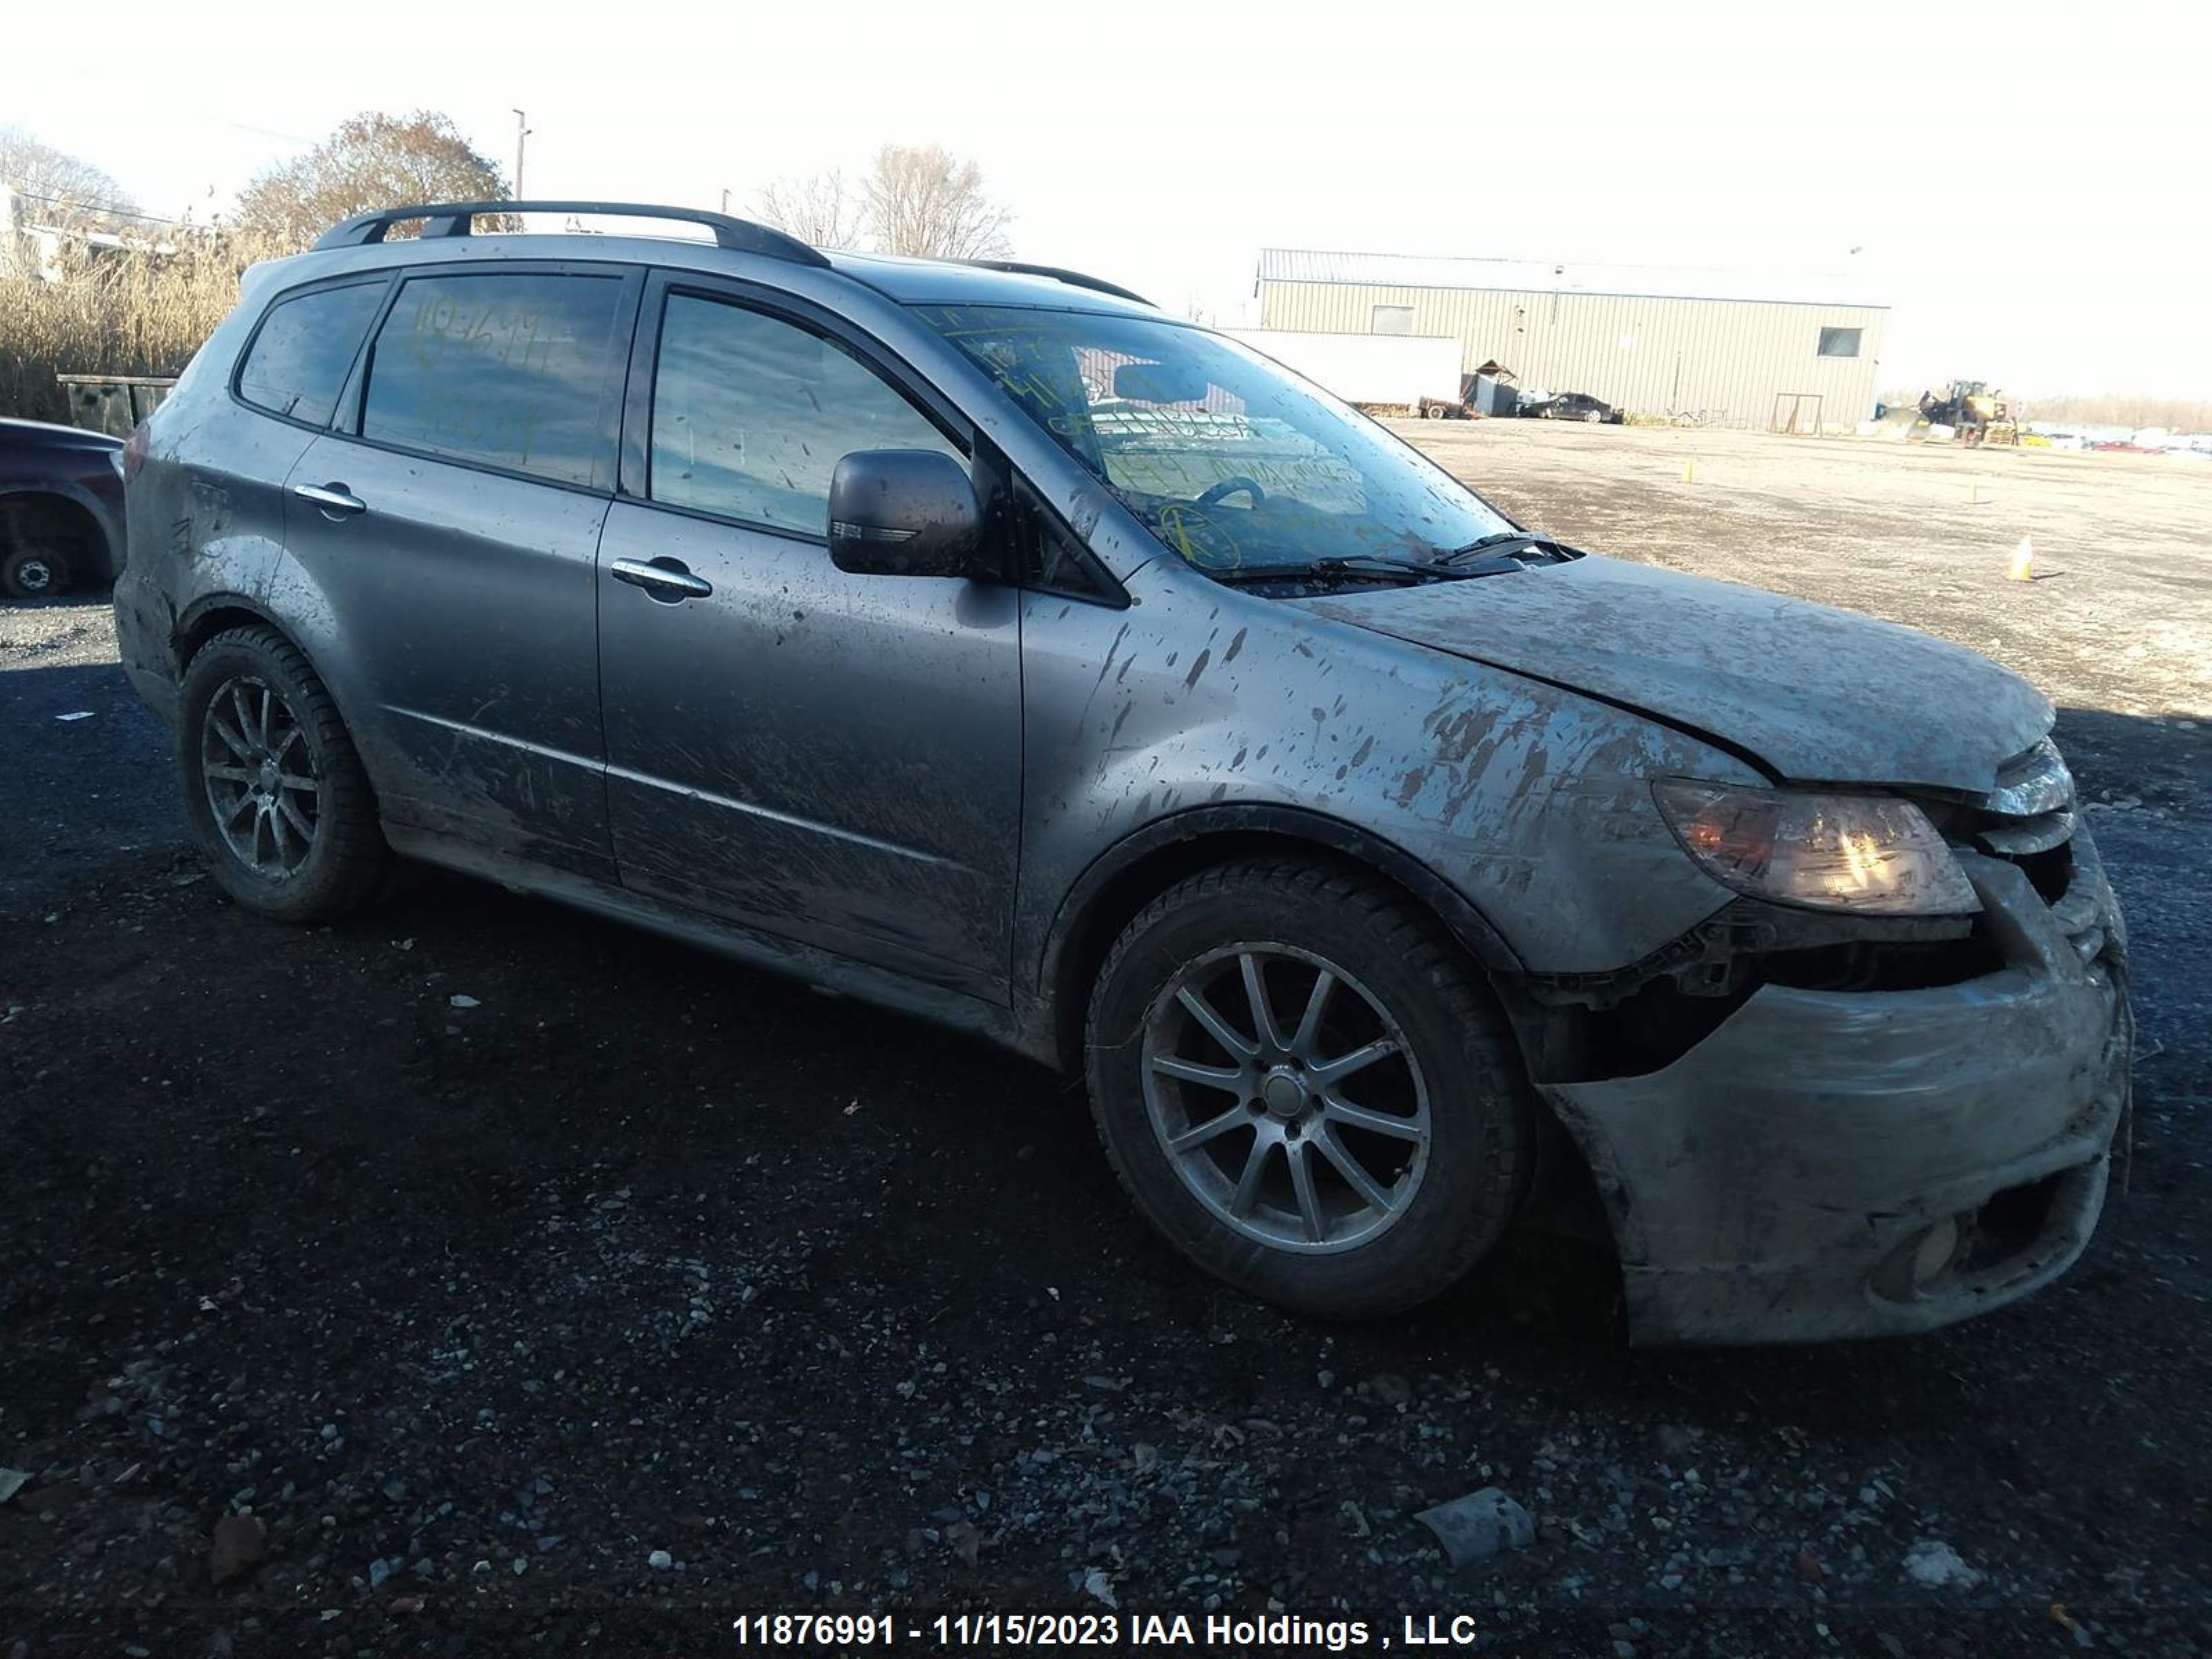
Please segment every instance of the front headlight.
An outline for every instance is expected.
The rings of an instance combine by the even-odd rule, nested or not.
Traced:
[[[1875,915],[1960,915],[1979,910],[1980,903],[1947,845],[1923,812],[1911,802],[1884,796],[1771,790],[1662,779],[1653,785],[1657,803],[1680,842],[1702,868],[1728,886],[1760,898],[1808,907]]]

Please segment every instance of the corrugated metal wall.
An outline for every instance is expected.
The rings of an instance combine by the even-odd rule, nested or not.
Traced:
[[[1516,373],[1522,388],[1585,392],[1638,415],[1697,415],[1709,423],[1765,428],[1774,421],[1778,394],[1820,394],[1823,424],[1844,428],[1872,414],[1887,310],[1876,307],[1565,292],[1512,291],[1266,281],[1261,282],[1261,328],[1370,333],[1376,306],[1411,307],[1414,335],[1455,335],[1463,341],[1466,372],[1493,358]],[[1824,327],[1862,330],[1858,357],[1822,357],[1817,349]]]

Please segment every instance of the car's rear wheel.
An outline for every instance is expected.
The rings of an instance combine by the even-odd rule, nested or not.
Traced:
[[[1598,423],[1603,419],[1602,411],[1595,409],[1586,410],[1583,417],[1585,422],[1590,423]]]
[[[27,600],[54,597],[68,589],[72,577],[68,556],[58,549],[35,544],[14,547],[0,556],[0,590],[11,599]]]
[[[368,781],[335,705],[298,650],[273,629],[252,625],[220,633],[192,657],[181,687],[178,736],[179,779],[186,814],[218,883],[240,904],[264,915],[297,922],[331,921],[358,907],[375,890],[388,860]]]
[[[1532,1144],[1533,1103],[1513,1043],[1493,1000],[1435,918],[1395,888],[1358,873],[1304,862],[1270,861],[1225,866],[1179,883],[1133,920],[1109,954],[1091,995],[1086,1059],[1092,1109],[1110,1158],[1139,1208],[1188,1258],[1233,1285],[1300,1311],[1347,1317],[1386,1316],[1428,1300],[1461,1279],[1504,1230],[1522,1196]]]

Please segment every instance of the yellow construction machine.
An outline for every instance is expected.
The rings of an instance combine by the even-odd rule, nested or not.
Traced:
[[[2002,396],[1981,380],[1954,380],[1940,391],[1924,392],[1918,404],[1920,416],[1931,425],[1953,428],[1960,444],[2017,445],[2020,428]]]

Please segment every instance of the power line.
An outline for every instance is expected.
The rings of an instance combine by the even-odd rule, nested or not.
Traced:
[[[51,205],[77,208],[84,210],[184,228],[189,222],[150,214],[116,204],[100,202],[72,197],[58,197],[31,191],[12,185],[9,187],[21,199],[46,203]]]

